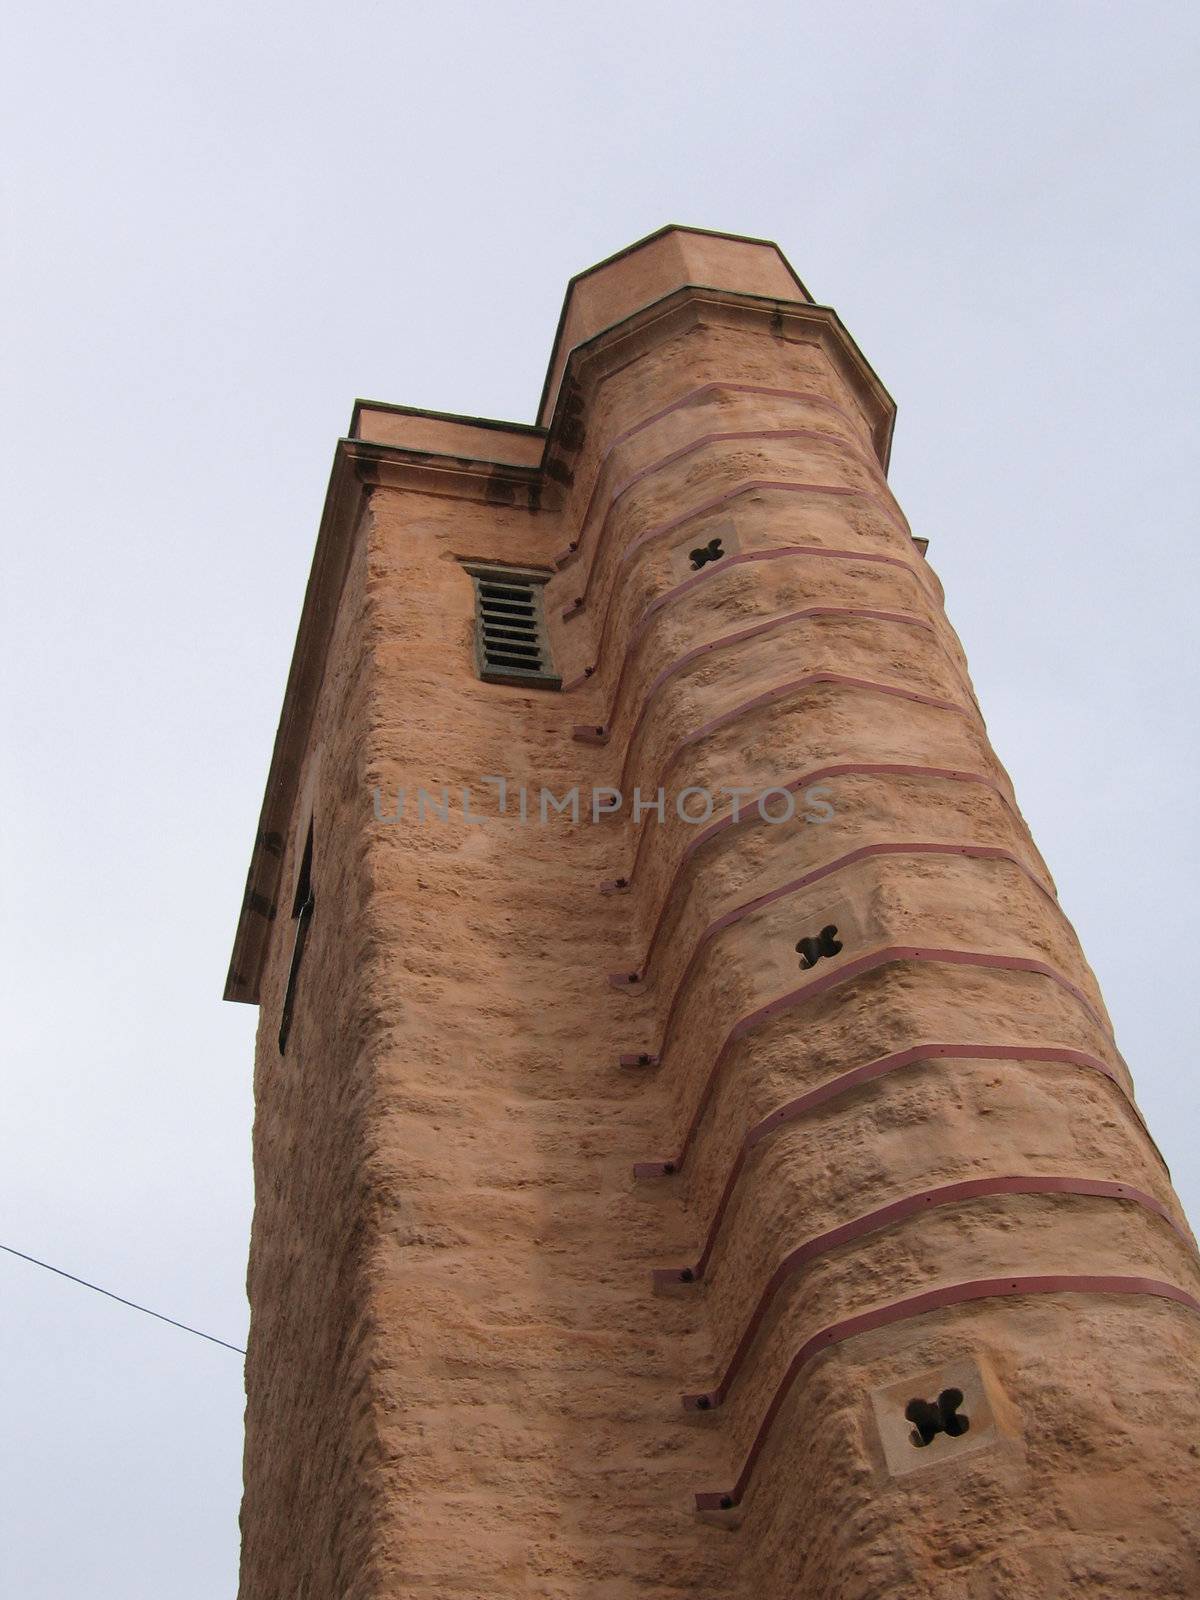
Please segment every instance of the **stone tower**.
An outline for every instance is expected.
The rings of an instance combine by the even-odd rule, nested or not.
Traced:
[[[887,1600],[1190,1596],[1200,1593],[1200,1279],[1193,1240],[1141,1116],[1097,986],[987,736],[938,582],[887,485],[893,402],[832,310],[815,304],[773,244],[670,227],[571,281],[535,426],[360,402],[334,460],[229,977],[227,998],[259,1004],[242,1600]]]

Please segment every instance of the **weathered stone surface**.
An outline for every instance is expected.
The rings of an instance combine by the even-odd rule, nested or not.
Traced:
[[[707,1416],[679,1404],[720,1377],[775,1266],[795,1244],[910,1194],[968,1178],[1035,1174],[1123,1183],[1153,1198],[1184,1227],[1166,1172],[1138,1117],[1096,984],[986,736],[935,576],[916,550],[878,461],[891,413],[817,308],[679,289],[684,244],[734,291],[785,293],[758,247],[686,234],[678,250],[629,255],[567,313],[572,345],[545,451],[566,470],[499,481],[432,456],[437,421],[392,417],[341,535],[349,550],[313,717],[297,734],[287,837],[261,976],[242,1600],[521,1597],[1009,1600],[1034,1595],[1189,1596],[1200,1591],[1198,1312],[1150,1295],[1065,1292],[977,1300],[858,1335],[811,1362],[787,1393],[740,1506],[697,1517],[692,1494],[731,1486],[793,1355],[816,1330],[875,1306],[967,1279],[1050,1274],[1141,1276],[1200,1295],[1192,1241],[1144,1205],[1105,1196],[1005,1193],[937,1207],[828,1251],[776,1294],[726,1403]],[[573,540],[582,548],[547,585],[547,617],[563,680],[597,668],[562,696],[480,683],[474,672],[471,558],[545,568]],[[992,1428],[960,1453],[947,1438],[913,1471],[889,1469],[878,1396],[966,1368],[986,1374]],[[747,1131],[781,1104],[868,1061],[937,1040],[965,1047],[954,1057],[918,1058],[782,1127],[745,1161],[702,1284],[655,1294],[650,1269],[694,1260]],[[819,820],[774,826],[753,815],[704,841],[671,807],[682,788],[771,787],[832,767]],[[667,790],[666,817],[535,820],[538,788]],[[740,1018],[876,949],[1018,957],[1047,971],[899,957],[818,992],[722,1046]],[[286,1056],[275,1043],[295,928],[288,914],[311,815],[316,903]],[[724,530],[741,558],[646,616],[691,575],[687,552]],[[673,1156],[706,1095],[681,1173],[639,1183],[633,1162]],[[803,972],[795,943],[831,923],[844,949]],[[535,817],[498,816],[490,774],[530,790]],[[722,917],[845,856],[854,860],[712,930]],[[453,794],[446,818],[413,816],[417,788]],[[662,1052],[657,1070],[619,1068],[620,1054]],[[604,746],[572,740],[573,723],[609,728]],[[724,635],[805,610],[813,612],[726,644]],[[1026,1047],[1019,1059],[970,1055],[969,1045]],[[728,714],[786,683],[797,686],[772,704]],[[1073,1049],[1107,1066],[1113,1077],[1061,1058]],[[642,981],[621,993],[605,977],[634,971]],[[464,786],[483,824],[463,818]]]

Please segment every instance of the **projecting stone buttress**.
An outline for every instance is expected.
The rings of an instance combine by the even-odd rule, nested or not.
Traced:
[[[1200,1280],[1194,1243],[1140,1112],[1097,985],[989,741],[937,580],[885,479],[893,404],[833,311],[816,305],[772,244],[670,227],[571,282],[534,427],[361,402],[337,451],[226,994],[260,1004],[242,1600],[485,1597],[750,1600],[983,1600],[1191,1596],[1200,1591]]]

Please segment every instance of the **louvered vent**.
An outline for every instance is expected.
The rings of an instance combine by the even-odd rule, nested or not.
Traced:
[[[476,589],[476,660],[480,677],[487,682],[560,689],[562,680],[553,665],[543,614],[543,586],[551,574],[472,565],[468,567]]]

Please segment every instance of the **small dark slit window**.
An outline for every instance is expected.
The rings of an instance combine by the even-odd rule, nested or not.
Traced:
[[[310,924],[315,908],[315,899],[311,876],[313,853],[313,824],[310,820],[303,854],[298,875],[292,915],[295,925],[293,949],[282,1006],[278,1042],[280,1054],[285,1052],[290,1034],[296,991]]]
[[[467,567],[475,587],[476,609],[475,648],[477,671],[484,682],[557,689],[561,688],[561,676],[555,671],[545,624],[543,605],[543,586],[551,574],[471,565]]]

